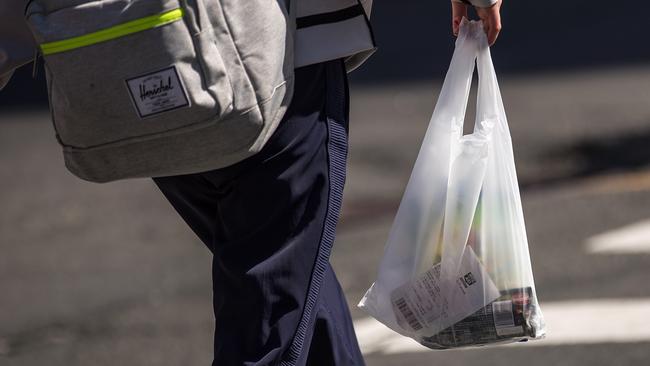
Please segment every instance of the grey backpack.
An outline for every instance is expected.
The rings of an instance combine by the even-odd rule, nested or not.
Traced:
[[[186,174],[228,166],[256,153],[263,147],[284,114],[293,93],[293,38],[295,19],[288,0],[31,0],[26,7],[26,19],[43,56],[53,123],[58,141],[63,149],[65,164],[72,173],[85,180],[103,182],[127,178]]]

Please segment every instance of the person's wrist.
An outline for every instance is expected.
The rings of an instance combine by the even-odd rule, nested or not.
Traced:
[[[489,8],[495,5],[499,1],[497,0],[450,0],[453,2],[469,5],[479,8]]]
[[[499,1],[500,0],[475,0],[476,3],[474,5],[475,7],[484,8],[490,8],[496,5]]]

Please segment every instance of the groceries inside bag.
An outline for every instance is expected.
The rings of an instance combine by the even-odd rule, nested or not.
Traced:
[[[375,282],[358,305],[375,318],[397,332],[414,339],[429,348],[442,349],[512,342],[541,338],[546,333],[543,317],[537,301],[509,130],[487,41],[480,22],[463,19],[450,66],[412,173],[392,227]],[[476,120],[473,133],[463,136],[463,123],[475,63],[479,74]]]

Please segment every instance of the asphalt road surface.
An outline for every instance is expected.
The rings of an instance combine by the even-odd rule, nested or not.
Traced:
[[[650,67],[639,66],[529,75],[511,75],[500,80],[512,134],[538,295],[549,324],[547,340],[518,345],[458,351],[428,351],[414,342],[394,335],[355,307],[373,280],[389,229],[429,119],[440,82],[415,81],[377,85],[353,84],[350,157],[343,210],[332,260],[348,298],[368,366],[409,365],[530,365],[646,365],[650,356],[650,85]],[[0,365],[80,365],[208,365],[211,360],[213,321],[211,311],[210,256],[149,180],[132,180],[100,185],[80,181],[65,171],[46,111],[36,110],[0,114]]]

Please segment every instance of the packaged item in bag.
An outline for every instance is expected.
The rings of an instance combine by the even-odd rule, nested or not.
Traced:
[[[545,333],[545,326],[536,295],[509,130],[486,38],[480,23],[463,20],[451,64],[419,154],[390,233],[376,280],[358,306],[396,332],[412,338],[429,348],[441,349],[513,342],[541,338]],[[478,66],[479,83],[476,121],[473,133],[462,135],[465,112],[475,61]]]
[[[442,349],[467,346],[475,346],[492,343],[514,341],[540,337],[538,325],[530,320],[538,316],[537,306],[530,301],[533,290],[529,287],[524,289],[514,289],[507,291],[495,301],[435,335],[422,338],[421,343],[429,348]]]

